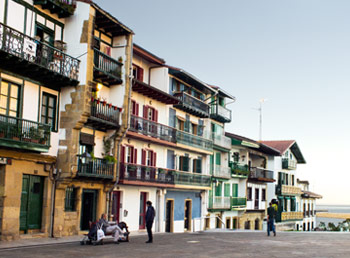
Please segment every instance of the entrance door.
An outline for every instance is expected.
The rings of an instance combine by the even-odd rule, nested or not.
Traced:
[[[44,184],[44,178],[39,176],[23,175],[22,184],[21,202],[20,215],[20,230],[24,230],[26,233],[28,229],[41,229],[42,211],[43,192]]]
[[[88,230],[89,228],[89,224],[90,220],[92,222],[96,221],[96,212],[97,190],[91,190],[83,189],[82,199],[81,216],[81,230]]]
[[[114,191],[113,194],[112,211],[113,216],[113,220],[118,222],[119,224],[120,220],[120,211],[121,205],[120,201],[121,193],[120,191]]]
[[[145,221],[146,209],[146,205],[147,193],[145,192],[141,192],[140,195],[140,205],[139,222],[139,229],[145,229],[146,224]]]
[[[165,231],[171,233],[169,232],[173,232],[173,223],[174,217],[173,219],[174,204],[174,200],[167,200],[166,203],[166,226]]]
[[[192,200],[185,200],[185,205],[184,226],[185,230],[190,231],[191,229],[192,210]]]
[[[259,190],[257,187],[255,190],[255,202],[254,209],[257,210],[259,209]]]

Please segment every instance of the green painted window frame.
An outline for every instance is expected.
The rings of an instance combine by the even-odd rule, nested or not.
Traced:
[[[218,182],[218,183],[215,188],[215,196],[217,197],[221,197],[222,195],[222,182]]]
[[[57,132],[57,116],[58,118],[57,111],[57,96],[43,91],[42,96],[41,109],[40,122],[45,124],[49,124],[48,120],[51,119],[52,119],[53,123],[51,125],[51,129],[53,132]],[[53,110],[53,117],[49,117],[49,111],[51,107]],[[50,100],[51,99],[53,99],[53,106],[49,106]],[[46,103],[44,103],[44,97],[46,97]],[[42,111],[45,110],[45,112]]]
[[[6,110],[6,113],[4,114],[0,112],[0,114],[7,115],[7,116],[20,117],[20,113],[21,95],[21,85],[5,80],[4,80],[0,78],[0,93],[1,99],[4,98],[6,98],[6,109],[1,107],[0,106],[0,111],[2,110]],[[17,103],[16,110],[12,110],[12,112],[16,111],[16,115],[14,116],[10,114],[11,110],[10,111],[11,99],[16,99]],[[13,97],[11,96],[12,86],[16,86],[17,88],[17,97]],[[2,87],[3,83],[7,84],[7,94],[2,94]]]
[[[226,197],[230,197],[230,183],[224,183],[224,196]]]
[[[76,211],[77,192],[77,188],[69,187],[66,188],[65,201],[65,211],[68,212]]]
[[[238,197],[238,184],[237,183],[233,183],[232,186],[232,197]]]

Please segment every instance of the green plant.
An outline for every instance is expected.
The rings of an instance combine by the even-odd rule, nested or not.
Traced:
[[[38,128],[32,127],[30,127],[29,134],[29,138],[33,139],[38,140],[41,138],[41,132]]]
[[[104,159],[105,159],[107,163],[116,163],[117,161],[117,160],[114,156],[110,155],[106,155],[105,157],[104,155]]]

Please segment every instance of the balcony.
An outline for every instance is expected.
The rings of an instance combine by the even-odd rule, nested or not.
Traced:
[[[226,209],[231,209],[231,197],[216,197],[216,196],[214,197],[209,199],[209,209],[217,209],[221,210]]]
[[[114,177],[114,163],[107,162],[105,159],[101,158],[96,158],[86,157],[82,155],[77,155],[78,161],[78,170],[77,175],[80,177],[87,177],[99,179],[113,179]]]
[[[219,147],[223,148],[227,150],[230,150],[231,148],[231,140],[230,138],[223,135],[217,135],[213,133],[212,137],[213,139],[213,144]]]
[[[267,170],[263,168],[252,167],[250,171],[249,177],[250,179],[254,179],[258,181],[269,182],[274,182],[274,172],[269,170]]]
[[[247,199],[244,197],[231,197],[231,207],[234,208],[246,207]]]
[[[121,84],[123,82],[121,77],[122,73],[122,69],[121,69],[123,64],[100,51],[96,49],[94,49],[94,80],[108,86]]]
[[[0,23],[0,68],[34,80],[43,83],[46,87],[51,87],[56,89],[65,86],[71,85],[75,86],[80,82],[78,81],[79,65],[80,61],[51,46],[27,36],[20,32]]]
[[[2,115],[0,115],[0,146],[19,149],[23,150],[27,150],[41,152],[48,152],[50,147],[50,132],[51,126],[49,125],[36,122],[19,118]]]
[[[101,100],[92,98],[91,101],[91,113],[89,119],[88,117],[87,125],[89,125],[93,127],[94,128],[104,131],[114,129],[118,129],[120,126],[119,120],[120,116],[120,109],[117,107],[102,101]]]
[[[175,185],[181,185],[196,186],[208,188],[211,184],[211,177],[207,175],[205,175],[198,173],[193,173],[178,171],[173,171]]]
[[[210,117],[215,120],[224,123],[230,123],[232,119],[231,116],[231,110],[228,109],[222,106],[217,103],[211,106],[211,110]]]
[[[74,0],[34,0],[33,3],[35,5],[41,5],[42,9],[46,9],[50,11],[50,13],[55,14],[57,14],[59,18],[66,18],[74,14],[74,13],[76,6],[76,1]]]
[[[303,220],[303,212],[282,212],[280,217],[280,221],[276,220],[278,222],[288,221]],[[278,216],[277,217],[278,219]]]
[[[231,178],[231,169],[232,168],[223,166],[217,165],[214,166],[213,177],[220,178],[224,178],[228,179]]]
[[[248,176],[250,173],[249,168],[247,164],[241,164],[234,162],[230,162],[231,171],[233,175],[245,177],[249,177]]]
[[[143,185],[150,185],[161,186],[168,185],[165,187],[171,187],[174,183],[174,175],[173,171],[168,170],[159,168],[146,166],[142,165],[122,163],[120,165],[120,182],[125,184],[126,183],[130,184]]]
[[[287,158],[283,158],[285,159],[282,159],[282,168],[284,169],[295,170],[297,165],[297,161],[296,160],[292,160]]]
[[[174,143],[176,143],[176,129],[173,128],[168,126],[151,121],[143,118],[132,115],[131,114],[130,125],[130,129],[128,130],[135,132],[148,136],[162,140]]]
[[[176,138],[177,142],[183,144],[193,147],[198,148],[209,151],[212,150],[213,146],[213,142],[211,140],[195,135],[182,131],[178,130],[176,132]]]
[[[174,107],[178,108],[184,111],[199,117],[202,118],[209,118],[209,105],[201,100],[194,97],[190,95],[185,92],[178,92],[173,95],[182,101],[178,104],[174,105]]]
[[[301,188],[295,186],[285,185],[276,185],[276,194],[279,195],[302,195]]]

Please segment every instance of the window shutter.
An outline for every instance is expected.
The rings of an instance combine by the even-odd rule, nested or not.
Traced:
[[[157,155],[155,151],[153,154],[153,161],[152,166],[156,167],[156,159]]]
[[[135,147],[134,151],[133,164],[137,164],[137,150]]]
[[[137,74],[137,80],[141,81],[142,83],[143,81],[144,69],[140,68],[142,67],[137,67],[137,71],[138,69]]]
[[[146,152],[143,148],[142,151],[142,158],[141,163],[142,165],[146,165]]]
[[[120,162],[123,163],[125,162],[125,146],[123,146],[121,147]]]
[[[176,110],[175,110],[171,108],[169,108],[169,126],[176,128]]]
[[[154,109],[154,120],[152,121],[157,122],[158,122],[158,110]]]
[[[238,184],[232,184],[232,197],[238,197]],[[248,194],[249,196],[249,192],[248,190]]]
[[[215,164],[220,166],[221,164],[221,153],[220,152],[216,152],[216,158],[215,156],[216,160],[216,163]]]
[[[224,186],[224,196],[226,197],[230,197],[230,184],[229,183],[225,183]]]
[[[139,105],[137,102],[136,104],[135,107],[136,105],[135,110],[135,115],[138,116],[139,116]]]
[[[202,171],[202,159],[197,159],[197,163],[196,172],[201,173]]]
[[[148,115],[147,112],[148,114],[148,106],[145,106],[144,104],[143,109],[143,118],[147,119]]]

